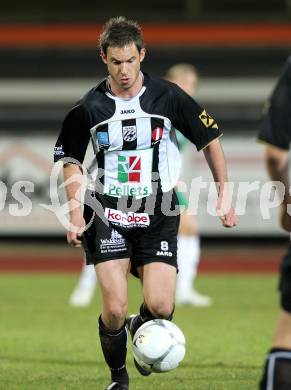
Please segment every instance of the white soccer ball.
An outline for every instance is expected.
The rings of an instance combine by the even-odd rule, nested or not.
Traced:
[[[146,369],[158,373],[172,370],[178,366],[185,356],[185,338],[179,327],[170,321],[160,319],[156,319],[145,323],[135,333],[133,340],[133,351],[134,357],[139,364]]]

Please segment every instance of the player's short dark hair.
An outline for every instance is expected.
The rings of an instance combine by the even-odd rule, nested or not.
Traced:
[[[118,47],[120,48],[130,44],[135,43],[136,46],[139,52],[144,46],[144,44],[141,27],[138,23],[132,20],[127,19],[122,16],[118,16],[120,17],[111,18],[105,25],[102,33],[99,38],[99,46],[101,50],[106,54],[108,47]]]

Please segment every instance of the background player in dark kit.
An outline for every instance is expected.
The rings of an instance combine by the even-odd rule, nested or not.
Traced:
[[[291,202],[289,176],[289,161],[288,154],[291,136],[291,58],[290,56],[285,65],[269,101],[261,130],[258,138],[266,143],[266,162],[268,171],[272,180],[282,182],[285,187],[283,202],[281,206],[281,225],[286,231],[291,232],[291,211],[288,207],[290,208]],[[280,283],[279,287],[281,296],[281,306],[275,331],[272,347],[268,354],[260,387],[261,390],[284,390],[291,389],[291,243],[288,250],[282,261],[280,273]]]
[[[140,314],[132,317],[129,326],[132,335],[142,323],[155,318],[171,319],[173,315],[177,260],[177,234],[179,217],[171,211],[178,204],[173,190],[179,175],[179,155],[172,127],[178,128],[199,150],[203,150],[216,182],[218,191],[217,210],[223,225],[227,227],[236,226],[236,217],[227,197],[227,176],[225,160],[218,138],[221,134],[215,121],[190,97],[177,86],[167,81],[151,77],[140,71],[140,65],[146,55],[140,27],[136,23],[120,17],[109,20],[100,38],[101,57],[108,69],[109,76],[85,95],[65,118],[62,130],[56,145],[56,159],[73,158],[82,164],[91,134],[99,169],[104,169],[104,174],[100,179],[102,187],[95,192],[91,198],[103,206],[102,215],[94,214],[93,224],[84,232],[86,223],[91,219],[92,211],[85,205],[84,217],[79,206],[70,211],[71,224],[78,230],[69,231],[67,237],[70,244],[78,247],[81,243],[77,235],[83,233],[87,262],[94,263],[101,291],[103,304],[102,313],[99,319],[99,335],[105,359],[111,371],[111,383],[106,389],[128,389],[128,376],[126,368],[126,353],[127,335],[125,327],[127,308],[127,278],[129,268],[142,279],[144,301],[140,309]],[[79,177],[82,173],[78,164],[65,164],[64,169],[65,180]],[[66,187],[68,199],[75,200],[80,186],[78,179]],[[152,196],[155,202],[154,215],[148,215],[145,208],[146,200]],[[163,200],[170,199],[171,208],[166,215],[163,211]],[[127,203],[141,204],[133,213],[128,213]],[[154,194],[153,177],[158,178],[157,195]],[[121,205],[119,201],[129,195],[128,200]],[[142,375],[150,374],[137,366]]]

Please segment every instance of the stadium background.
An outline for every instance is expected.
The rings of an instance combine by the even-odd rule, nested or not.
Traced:
[[[251,1],[177,0],[136,2],[128,0],[103,4],[96,1],[70,1],[41,3],[29,1],[1,4],[0,25],[0,272],[0,380],[6,389],[44,388],[49,389],[81,388],[84,380],[89,388],[95,388],[95,345],[88,334],[78,331],[87,325],[95,332],[94,318],[100,304],[98,294],[91,308],[80,313],[67,307],[67,299],[81,266],[82,254],[66,247],[64,230],[51,212],[39,206],[50,203],[49,176],[52,165],[52,149],[65,113],[85,90],[106,74],[97,52],[97,37],[103,24],[109,17],[122,14],[142,22],[148,53],[143,70],[163,77],[169,66],[179,62],[190,62],[198,68],[201,78],[197,99],[217,120],[224,132],[223,143],[228,161],[231,181],[259,181],[262,185],[267,178],[263,161],[263,147],[255,142],[263,107],[283,63],[290,53],[291,39],[291,3],[287,0]],[[207,191],[201,193],[199,213],[202,241],[202,258],[198,286],[214,296],[214,307],[208,310],[178,309],[176,319],[185,332],[189,345],[192,341],[195,347],[187,356],[183,368],[170,376],[173,381],[171,389],[248,389],[255,388],[264,354],[269,345],[276,312],[276,273],[280,259],[289,239],[278,226],[278,210],[272,209],[270,220],[264,220],[258,206],[260,191],[254,191],[248,198],[246,215],[240,217],[241,225],[232,231],[222,229],[216,219],[206,214]],[[18,203],[11,188],[20,179],[34,182],[34,191],[28,194],[33,206],[29,215],[13,216],[9,207]],[[182,177],[189,183],[192,172],[206,180],[211,179],[202,157],[188,146]],[[150,381],[152,388],[158,385],[167,390],[167,377]],[[101,383],[106,382],[102,359],[99,355],[98,372]],[[136,389],[142,388],[142,379],[136,378]],[[131,280],[130,291],[134,293],[138,286]],[[131,302],[132,310],[136,310],[138,299]],[[189,324],[192,320],[198,325],[193,329]],[[179,379],[179,371],[186,379]],[[225,336],[226,326],[231,331]]]

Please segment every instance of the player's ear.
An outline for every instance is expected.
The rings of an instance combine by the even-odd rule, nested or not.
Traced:
[[[102,60],[106,65],[107,63],[107,57],[106,53],[103,52],[103,50],[100,51],[100,56]]]
[[[140,57],[140,62],[142,62],[144,60],[146,52],[146,49],[145,48],[141,48],[139,55]]]

